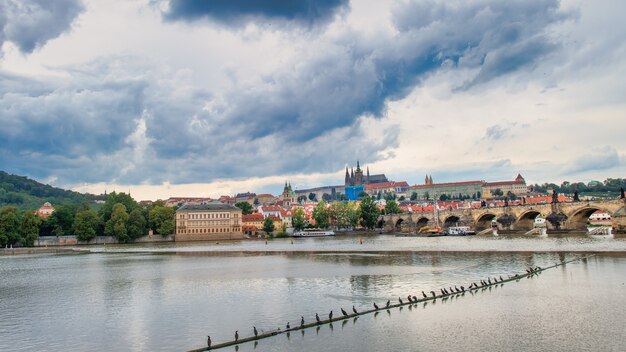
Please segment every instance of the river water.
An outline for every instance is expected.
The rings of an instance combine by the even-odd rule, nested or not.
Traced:
[[[331,309],[337,317],[342,307],[350,312],[353,305],[360,310],[372,308],[372,301],[382,306],[388,298],[394,301],[409,294],[421,296],[421,291],[461,285],[484,278],[523,272],[530,266],[547,266],[566,260],[581,257],[585,259],[545,271],[538,276],[446,300],[386,311],[315,328],[276,336],[253,343],[241,344],[238,351],[437,351],[446,350],[483,351],[626,351],[626,238],[609,239],[569,236],[544,238],[504,237],[409,238],[382,235],[362,237],[356,236],[316,239],[253,241],[175,245],[90,247],[91,254],[0,256],[0,351],[182,351],[202,347],[210,333],[214,344],[232,339],[237,329],[241,337],[250,336],[254,325],[262,332],[282,327],[287,323],[299,324],[301,316],[312,323],[316,312],[324,319]],[[236,351],[235,346],[223,351]]]

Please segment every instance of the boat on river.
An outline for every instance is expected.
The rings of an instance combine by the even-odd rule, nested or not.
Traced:
[[[308,237],[327,237],[334,236],[336,235],[334,231],[330,230],[324,230],[312,228],[310,229],[306,229],[299,231],[295,231],[292,236],[293,237],[303,238]]]
[[[476,235],[475,231],[471,230],[469,226],[450,226],[446,231],[446,235],[449,236],[465,236]]]
[[[446,236],[446,233],[439,227],[435,227],[425,226],[421,228],[420,228],[417,233],[420,236],[431,237],[435,237]]]

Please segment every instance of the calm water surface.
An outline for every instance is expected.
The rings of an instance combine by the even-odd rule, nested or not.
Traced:
[[[596,239],[576,236],[541,239],[515,238],[407,238],[388,236],[365,237],[362,245],[359,237],[328,239],[285,240],[236,242],[171,246],[94,247],[91,254],[0,257],[0,351],[182,351],[203,346],[208,333],[215,343],[232,339],[235,329],[243,336],[252,335],[252,325],[263,331],[299,322],[301,316],[312,322],[317,311],[324,318],[331,309],[339,316],[341,307],[363,309],[408,295],[452,285],[467,285],[470,281],[522,271],[530,265],[546,266],[593,252],[600,252],[591,258],[546,271],[537,277],[448,300],[368,315],[322,327],[261,340],[258,344],[241,344],[239,351],[439,351],[443,350],[496,351],[624,351],[626,347],[626,241],[622,239]]]

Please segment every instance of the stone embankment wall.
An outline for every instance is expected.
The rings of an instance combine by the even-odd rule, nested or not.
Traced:
[[[117,244],[119,243],[115,237],[111,236],[97,236],[89,242],[78,241],[77,236],[44,236],[37,239],[34,244],[35,247],[62,246],[91,245]],[[147,243],[170,242],[174,242],[174,236],[172,235],[165,236],[157,235],[148,235],[136,239],[133,243]]]

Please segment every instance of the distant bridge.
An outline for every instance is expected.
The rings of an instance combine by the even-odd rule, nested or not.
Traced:
[[[489,228],[493,219],[494,221],[507,214],[514,218],[512,224],[506,228],[498,222],[498,229],[523,230],[529,230],[533,228],[535,218],[540,215],[546,217],[553,213],[564,215],[560,228],[567,230],[585,230],[590,215],[599,210],[603,211],[611,215],[614,230],[622,232],[626,231],[626,199],[617,199],[613,200],[605,200],[535,205],[524,205],[488,208],[439,210],[439,217],[440,225],[444,228],[457,225],[468,226],[478,231]],[[380,216],[378,220],[378,227],[388,232],[414,232],[425,226],[435,226],[434,212],[416,212]],[[547,222],[548,230],[556,229],[551,223]]]

